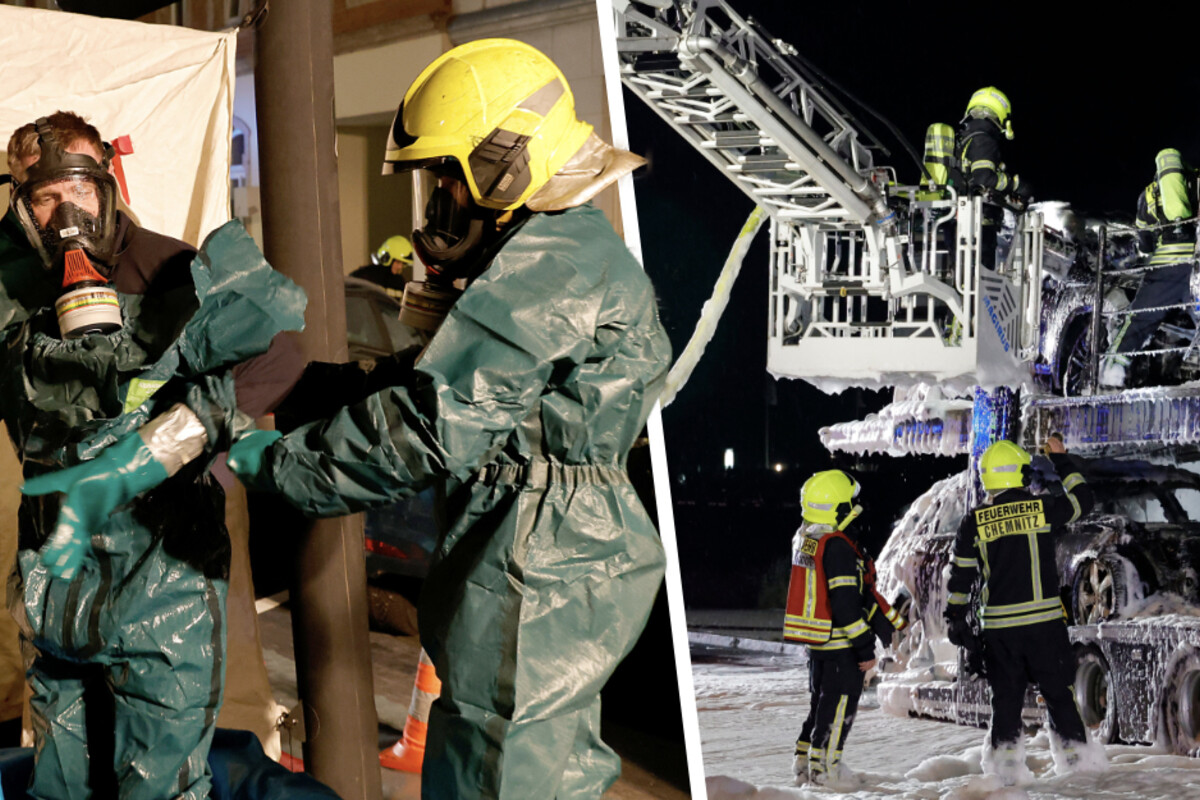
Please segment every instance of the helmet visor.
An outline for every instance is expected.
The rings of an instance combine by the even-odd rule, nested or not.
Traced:
[[[475,204],[469,187],[458,163],[450,158],[413,168],[413,196],[414,219],[413,243],[427,267],[451,263],[461,258],[478,243],[482,235],[482,221],[479,207]]]

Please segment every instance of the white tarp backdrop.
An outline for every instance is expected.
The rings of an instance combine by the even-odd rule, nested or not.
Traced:
[[[61,12],[0,6],[0,146],[5,145],[15,128],[58,110],[76,111],[97,127],[106,142],[128,134],[135,152],[122,158],[134,218],[144,227],[197,245],[209,232],[230,218],[229,193],[230,144],[235,70],[236,32],[212,33],[179,27],[113,20]]]

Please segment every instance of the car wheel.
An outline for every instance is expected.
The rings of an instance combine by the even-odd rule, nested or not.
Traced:
[[[401,635],[418,635],[417,607],[400,593],[376,586],[368,585],[369,618],[372,629],[387,633]]]
[[[1094,624],[1119,617],[1130,602],[1142,599],[1143,592],[1140,581],[1130,581],[1129,576],[1138,574],[1130,561],[1122,556],[1110,554],[1102,556],[1085,558],[1076,571],[1072,591],[1074,618],[1077,624]]]
[[[1172,660],[1163,689],[1162,710],[1163,730],[1167,744],[1177,754],[1188,756],[1200,756],[1200,652],[1187,647]]]
[[[1095,647],[1085,646],[1076,649],[1076,672],[1074,686],[1076,700],[1083,722],[1089,729],[1094,740],[1104,744],[1112,743],[1116,738],[1117,726],[1117,697],[1114,683],[1110,679],[1109,664]]]

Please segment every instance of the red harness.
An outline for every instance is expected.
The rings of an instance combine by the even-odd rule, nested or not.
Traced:
[[[856,544],[842,532],[834,530],[815,535],[805,533],[792,553],[792,565],[785,616],[784,639],[805,644],[823,644],[831,638],[833,625],[827,580],[823,563],[824,550],[829,541],[838,537],[851,546],[858,558],[865,561],[864,583],[870,590],[879,609],[898,631],[906,623],[880,595],[875,586],[875,568],[872,560],[864,557]]]

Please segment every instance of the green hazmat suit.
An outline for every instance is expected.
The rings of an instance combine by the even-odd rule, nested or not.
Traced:
[[[21,499],[17,581],[10,583],[9,603],[26,644],[38,757],[28,795],[32,798],[205,798],[212,786],[207,756],[221,699],[224,671],[224,602],[229,563],[223,492],[206,471],[213,455],[227,448],[237,426],[232,364],[266,350],[276,332],[302,328],[304,292],[269,267],[250,238],[236,221],[213,232],[194,259],[191,247],[120,220],[122,249],[113,272],[125,327],[112,334],[60,340],[53,303],[62,275],[45,270],[10,213],[0,224],[0,411],[28,478],[87,461],[179,401],[198,415],[208,435],[206,454],[151,491],[116,510],[91,540],[91,552],[72,580],[53,579],[39,560],[38,550],[55,527],[62,495]]]
[[[626,473],[626,458],[662,386],[671,355],[649,281],[601,212],[588,205],[558,213],[535,214],[508,238],[454,306],[403,385],[393,387],[284,437],[267,452],[263,477],[309,515],[338,515],[396,501],[445,478],[446,520],[420,605],[421,638],[444,685],[432,708],[422,778],[422,796],[439,800],[597,798],[619,776],[619,759],[599,737],[599,691],[642,631],[664,572],[661,542]]]

